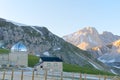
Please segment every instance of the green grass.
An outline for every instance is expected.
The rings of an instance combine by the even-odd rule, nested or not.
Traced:
[[[0,49],[0,54],[7,54],[11,51],[10,50],[4,49]]]
[[[39,62],[39,57],[32,55],[29,54],[28,57],[28,66],[31,67],[35,67],[33,66]]]
[[[63,63],[63,71],[68,72],[73,72],[82,73],[91,74],[100,75],[98,74],[103,75],[114,75],[114,74],[107,72],[101,71],[96,69],[85,67],[81,67],[77,65],[67,64],[68,63]]]

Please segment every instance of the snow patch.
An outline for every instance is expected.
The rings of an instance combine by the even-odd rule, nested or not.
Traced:
[[[44,52],[43,54],[47,56],[50,56],[49,52]]]
[[[18,26],[29,26],[21,23],[19,23],[9,20],[5,20],[8,22],[10,22]]]
[[[99,58],[98,59],[98,60],[104,63],[111,63],[115,62],[115,59],[107,60]]]
[[[89,61],[90,64],[94,66],[93,67],[99,70],[99,69],[96,65]]]
[[[88,36],[88,40],[93,43],[93,41],[90,36]]]
[[[120,67],[116,66],[112,66],[119,69],[120,69]]]
[[[97,43],[94,39],[94,42],[90,36],[88,36],[89,43],[90,42],[94,44],[98,44]]]
[[[80,38],[80,43],[84,42],[83,41],[83,38]]]
[[[55,48],[52,50],[57,51],[55,50],[60,50],[62,48]]]
[[[118,74],[113,70],[111,69],[110,71],[114,74]]]
[[[44,34],[39,30],[34,27],[35,26],[29,26],[38,32],[42,35]]]
[[[103,59],[99,58],[98,59],[98,60],[104,63],[108,62],[107,61]]]
[[[115,59],[111,59],[113,60],[108,60],[107,63],[111,63],[115,62]]]

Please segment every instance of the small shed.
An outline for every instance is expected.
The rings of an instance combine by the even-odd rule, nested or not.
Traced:
[[[56,72],[62,72],[63,70],[63,62],[60,58],[56,57],[40,57],[39,63],[35,65],[35,69],[38,70],[44,70]]]

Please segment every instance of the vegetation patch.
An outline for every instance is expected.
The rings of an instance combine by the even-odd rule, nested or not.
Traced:
[[[68,63],[63,63],[63,71],[67,72],[71,72],[84,73],[89,74],[102,75],[114,75],[114,74],[107,72],[101,71],[96,69],[85,67],[81,67],[77,65],[67,64]]]
[[[34,55],[30,55],[29,53],[28,58],[28,66],[31,67],[35,67],[33,66],[39,62],[39,57],[38,57]]]
[[[10,53],[10,50],[6,49],[0,49],[0,54],[6,54]]]

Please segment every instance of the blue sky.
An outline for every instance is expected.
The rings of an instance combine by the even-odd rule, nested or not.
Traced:
[[[31,25],[44,26],[48,28],[51,32],[61,37],[68,34],[72,33],[81,29],[85,27],[90,26],[95,27],[100,33],[103,31],[109,31],[115,34],[120,35],[120,0],[0,0],[0,17],[3,18],[21,23]]]

